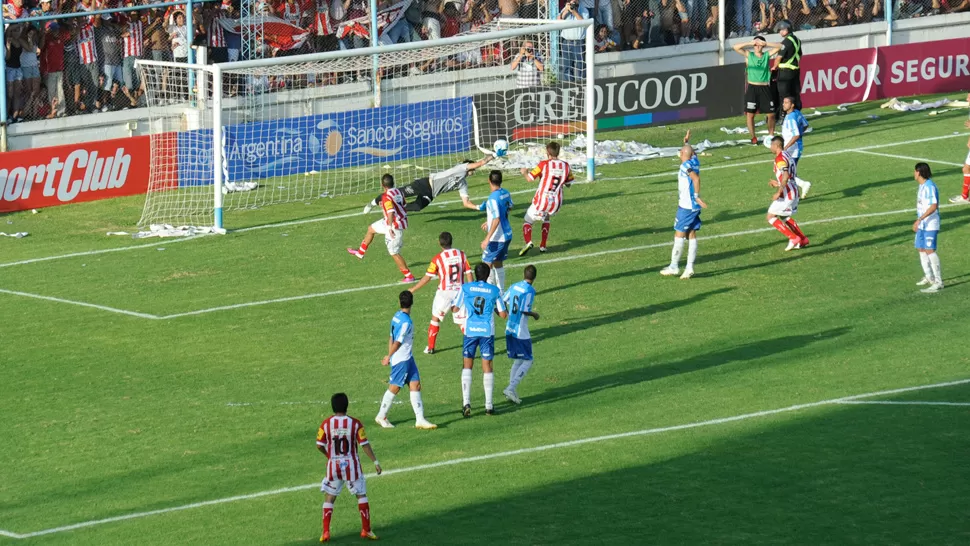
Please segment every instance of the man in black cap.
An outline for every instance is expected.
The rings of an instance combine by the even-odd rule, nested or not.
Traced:
[[[796,110],[801,110],[802,106],[800,95],[800,61],[802,53],[800,40],[791,31],[791,23],[787,20],[782,20],[775,24],[774,30],[782,36],[782,48],[777,73],[777,89],[779,97],[792,97],[794,101]],[[783,118],[785,112],[780,112],[779,121]],[[775,104],[780,105],[782,101],[778,100]]]

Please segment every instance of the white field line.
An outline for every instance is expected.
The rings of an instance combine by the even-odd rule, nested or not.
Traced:
[[[235,304],[161,316],[152,317],[164,320],[230,310],[287,302],[319,298],[356,292],[374,290],[402,285],[400,282],[378,285],[352,288],[280,298]],[[521,262],[505,265],[508,269],[522,268],[529,264],[538,265],[577,260],[614,254],[618,254],[672,246],[672,241],[579,254],[534,260],[527,263]],[[899,210],[844,216],[801,222],[801,225],[809,225],[908,213],[912,215],[913,209],[903,209]],[[698,237],[698,240],[709,240],[749,235],[773,231],[773,226],[749,230]],[[959,206],[951,204],[942,204],[940,208]]]
[[[930,401],[880,401],[858,400],[846,400],[838,403],[841,404],[864,405],[891,405],[914,406],[945,406],[966,407],[970,407],[970,402],[952,402]]]
[[[0,536],[4,536],[9,538],[18,539],[22,539],[27,538],[26,536],[8,531],[0,529]]]
[[[85,307],[145,319],[157,320],[163,318],[156,315],[127,310],[106,306],[90,303],[24,292],[2,289],[0,289],[0,293],[17,296],[48,301]]]
[[[713,426],[829,405],[843,404],[854,400],[931,389],[970,384],[970,378],[953,381],[872,392],[802,404],[679,425],[646,429],[622,433],[606,435],[482,455],[448,460],[397,469],[383,471],[382,477],[464,464],[608,441]],[[302,485],[276,489],[142,512],[83,522],[22,534],[13,538],[29,538],[75,530],[110,523],[130,520],[203,507],[307,490],[319,487],[319,482]],[[369,473],[365,478],[372,479],[378,476]]]
[[[930,165],[937,164],[951,166],[962,166],[962,163],[949,162],[917,157],[883,153],[858,149],[860,150],[853,150],[854,152],[864,154],[889,158],[923,162],[929,163]]]
[[[96,250],[29,259],[0,264],[0,268],[29,264],[46,261],[139,249],[195,239],[202,236],[192,236],[183,238],[177,238],[151,243],[118,248]],[[953,138],[959,136],[966,136],[970,134],[965,132],[912,140],[881,144],[852,149],[840,150],[809,154],[805,157],[815,157],[899,146]],[[232,232],[243,232],[280,227],[284,227],[363,215],[362,212],[270,224],[239,229]],[[676,175],[676,171],[626,177],[611,177],[603,178],[596,181],[615,181],[672,176]],[[704,168],[704,170],[722,169],[764,163],[763,159],[732,164],[716,165]],[[458,199],[438,202],[439,205],[459,203]],[[535,190],[529,189],[511,192],[515,194],[531,192]]]

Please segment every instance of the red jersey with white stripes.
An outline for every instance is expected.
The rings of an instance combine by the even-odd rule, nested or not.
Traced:
[[[362,422],[352,417],[346,416],[332,416],[323,421],[317,433],[317,446],[323,450],[328,459],[327,466],[327,479],[332,481],[337,480],[354,481],[363,476],[363,473],[358,453],[358,447],[369,444]]]
[[[389,188],[381,197],[381,207],[384,219],[388,226],[394,229],[399,230],[407,229],[408,225],[407,217],[407,213],[405,209],[406,202],[403,192],[396,188]]]
[[[95,41],[95,16],[89,16],[81,19],[82,22],[77,37],[77,43],[79,58],[81,64],[90,64],[97,61],[97,51]],[[87,6],[80,2],[77,6],[77,12],[87,12],[96,9],[95,5]]]
[[[124,57],[141,57],[143,53],[144,36],[143,31],[143,23],[139,20],[137,21],[130,21],[128,24],[127,35],[123,37],[124,53]]]
[[[209,35],[209,46],[222,48],[227,47],[223,28],[220,20],[225,16],[221,9],[214,14],[210,24]]]
[[[558,159],[548,159],[539,163],[529,174],[529,181],[539,180],[539,186],[532,202],[537,211],[553,213],[558,211],[562,204],[563,198],[563,187],[572,183],[573,177],[568,163]]]
[[[280,14],[284,20],[295,26],[299,26],[303,15],[301,7],[296,2],[292,3],[287,2],[283,4]]]
[[[467,272],[471,271],[466,255],[463,251],[456,249],[449,249],[441,252],[433,259],[428,268],[426,275],[439,278],[439,290],[448,291],[456,291],[461,289]]]
[[[781,199],[787,201],[794,201],[799,195],[799,190],[795,181],[796,171],[796,165],[793,159],[786,151],[783,151],[777,155],[774,161],[774,166],[776,179],[781,183],[783,174],[787,175],[787,180],[783,188]]]

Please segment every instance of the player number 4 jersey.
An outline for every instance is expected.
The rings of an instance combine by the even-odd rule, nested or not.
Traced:
[[[556,159],[548,159],[539,163],[529,174],[530,180],[539,180],[539,184],[532,203],[539,212],[556,212],[561,206],[563,198],[563,187],[570,184],[574,179],[569,164],[564,161]]]
[[[323,421],[317,433],[317,446],[323,450],[328,458],[327,467],[327,480],[335,480],[354,481],[363,476],[360,460],[358,454],[358,446],[368,445],[368,440],[361,422],[353,417],[345,416],[332,416]]]
[[[402,230],[407,229],[408,225],[407,213],[405,209],[406,202],[403,192],[396,188],[390,188],[383,193],[381,197],[381,208],[385,221],[389,227],[398,230]]]
[[[511,286],[503,298],[508,310],[509,315],[507,321],[506,333],[520,339],[530,339],[530,333],[528,327],[528,317],[524,313],[533,311],[532,310],[536,292],[532,285],[525,281],[521,281]]]
[[[449,249],[441,252],[433,259],[428,268],[427,275],[440,279],[438,289],[444,291],[455,291],[460,290],[464,282],[465,275],[471,269],[464,252],[456,249]]]

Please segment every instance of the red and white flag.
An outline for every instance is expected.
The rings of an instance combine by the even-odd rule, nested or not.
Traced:
[[[273,16],[263,16],[262,21],[262,33],[264,42],[274,49],[286,51],[296,49],[302,46],[310,35],[310,31],[288,22],[281,18]],[[225,31],[240,34],[243,28],[239,20],[223,17],[216,20]]]
[[[402,0],[402,1],[377,12],[378,37],[382,36],[385,31],[390,28],[404,16],[405,12],[411,3],[411,0]],[[343,39],[349,35],[354,34],[366,39],[370,37],[370,16],[365,16],[347,20],[338,26],[336,34],[339,39]]]

